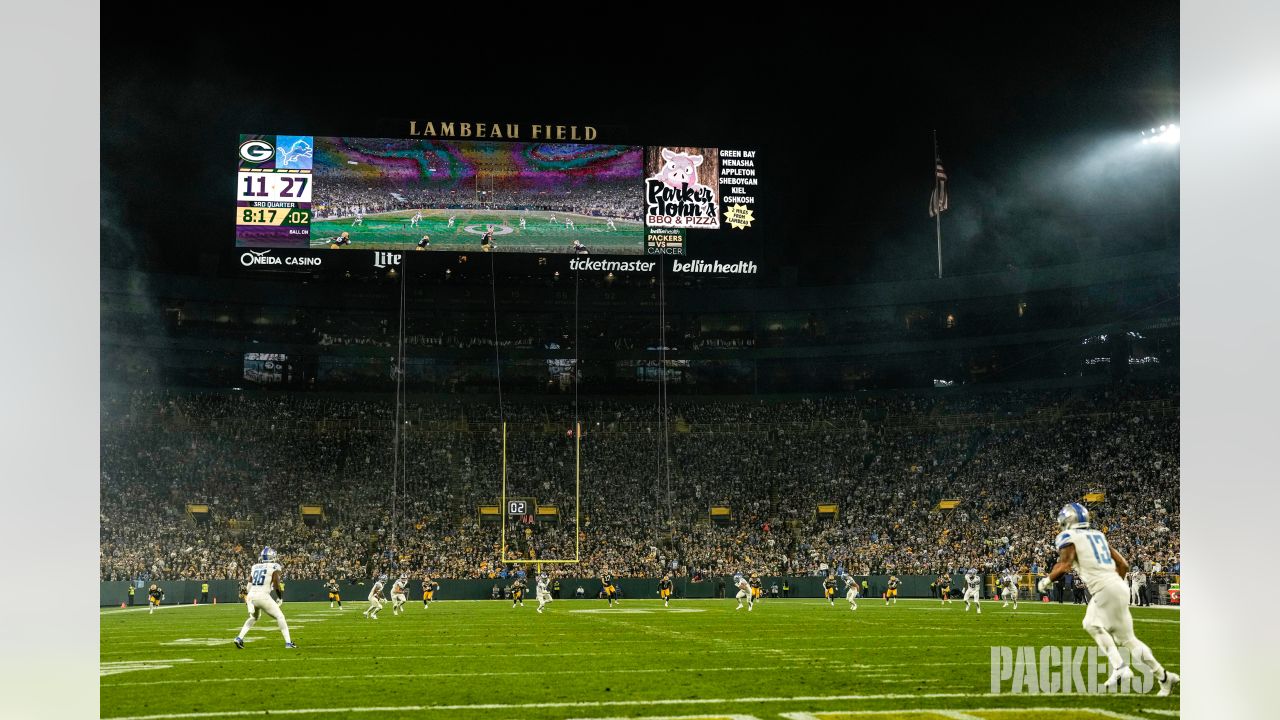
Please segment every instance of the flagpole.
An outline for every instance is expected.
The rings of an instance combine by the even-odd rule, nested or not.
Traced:
[[[941,246],[940,223],[940,212],[935,215],[936,224],[937,244],[937,267],[938,279],[942,279],[942,263]]]
[[[941,245],[940,222],[941,212],[936,209],[934,213],[936,224],[937,256],[937,269],[938,279],[942,279],[942,256]],[[939,159],[936,132],[936,128],[933,132],[934,158],[934,171],[936,176]],[[935,189],[938,182],[935,176]]]

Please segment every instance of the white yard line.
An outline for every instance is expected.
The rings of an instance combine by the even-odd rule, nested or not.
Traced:
[[[810,653],[820,651],[848,651],[849,645],[811,646],[789,650],[768,649],[746,644],[749,640],[743,640],[741,645],[736,645],[737,652],[744,653],[767,652],[772,654],[783,655],[791,653]],[[389,648],[421,646],[422,642],[376,642],[344,643],[346,647],[366,647]],[[492,645],[492,641],[468,643],[432,643],[433,647],[483,647]],[[946,643],[946,649],[972,648],[990,649],[992,643]],[[941,646],[937,644],[925,645],[909,645],[893,644],[894,650],[937,650]],[[670,639],[637,639],[628,640],[630,644],[671,642]],[[131,650],[121,652],[102,652],[100,657],[116,657],[131,654]],[[160,641],[149,641],[126,643],[115,643],[119,645],[157,645]],[[733,641],[701,638],[699,640],[733,645]],[[541,643],[545,645],[580,645],[582,643],[566,642]],[[438,654],[429,657],[440,659],[459,656]],[[568,653],[568,656],[586,653]],[[268,629],[255,627],[255,631]],[[545,656],[554,656],[554,653],[546,653]],[[646,655],[655,651],[645,650]],[[272,625],[271,630],[279,631]],[[1166,653],[1176,651],[1166,649]],[[829,635],[822,638],[829,639]]]
[[[429,659],[435,660],[472,659],[493,660],[493,655],[476,654],[442,655],[443,654],[380,655],[378,660],[406,660]],[[532,653],[504,653],[502,658],[595,657],[617,657],[616,651],[602,652]],[[740,649],[700,649],[695,653],[685,650],[647,650],[645,655],[676,655],[743,654]],[[196,663],[222,664],[230,662],[294,662],[295,658],[248,658],[230,655],[226,658],[206,660],[192,660]],[[872,669],[890,667],[909,667],[935,665],[946,666],[961,664],[988,665],[989,660],[970,662],[875,664],[848,666]],[[766,650],[772,655],[793,656],[804,658],[816,654],[828,654],[828,650],[848,650],[846,645],[823,649]],[[309,662],[327,661],[338,662],[352,662],[351,657],[308,657]]]
[[[114,607],[104,607],[100,609],[100,614],[109,614],[129,612],[147,612],[151,609],[146,606],[135,606],[126,608]],[[213,607],[213,604],[203,605],[181,604],[161,604],[154,609],[159,610],[167,610],[179,608]],[[242,603],[236,603],[236,605],[243,607]]]
[[[176,658],[164,660],[150,660],[100,663],[100,677],[142,670],[154,670],[171,668],[175,664],[194,662],[187,658]]]
[[[574,718],[569,720],[760,720],[754,716],[749,715],[722,713],[708,715],[655,716],[643,716],[638,718],[633,716],[620,716],[601,718]]]
[[[272,682],[285,681],[323,681],[401,678],[421,678],[568,675],[644,674],[681,673],[689,672],[690,668],[639,668],[603,670],[594,668],[575,670],[482,671],[478,672],[401,673],[384,673],[337,675],[275,676],[271,678]],[[817,669],[829,671],[863,672],[859,666],[836,664],[806,664],[748,667],[697,667],[696,672],[735,672]],[[246,678],[241,677],[210,678],[206,677],[153,681],[102,683],[100,687],[143,686],[181,684],[244,682]]]
[[[891,693],[885,694],[720,698],[658,699],[653,698],[629,700],[527,703],[498,703],[443,705],[368,706],[360,707],[290,708],[272,709],[270,715],[346,714],[371,713],[445,712],[452,711],[537,709],[728,704],[732,705],[774,703],[905,700],[1009,697],[987,693],[936,693],[914,694]],[[229,710],[216,711],[107,717],[103,720],[182,720],[204,718],[257,716],[265,714],[262,710]],[[1125,720],[1134,720],[1132,716],[1099,710],[1100,714]],[[1098,697],[1089,693],[1059,694],[1054,697]],[[1071,711],[1074,706],[1044,708]],[[990,708],[994,710],[1022,710],[1026,708],[1014,707],[1010,708]]]
[[[1098,708],[1071,706],[1058,706],[1026,707],[1018,706],[1001,708],[997,707],[958,710],[923,708],[866,710],[843,710],[791,712],[781,713],[781,717],[791,720],[820,720],[818,716],[823,716],[822,720],[833,717],[842,718],[873,717],[883,715],[941,715],[959,720],[988,720],[977,716],[972,713],[1003,712],[1016,712],[1020,713],[1043,712],[1092,713],[1117,720],[1143,720],[1136,716]],[[1152,713],[1177,715],[1177,711],[1144,710]]]

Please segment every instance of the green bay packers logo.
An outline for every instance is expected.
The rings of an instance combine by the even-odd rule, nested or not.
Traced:
[[[260,139],[253,139],[243,142],[239,147],[239,155],[241,159],[248,163],[259,164],[267,161],[273,158],[275,154],[275,149],[272,143],[266,140]]]

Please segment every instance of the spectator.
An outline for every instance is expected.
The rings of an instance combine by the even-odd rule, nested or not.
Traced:
[[[1162,558],[1179,570],[1178,416],[1149,410],[1149,394],[1132,403],[1126,395],[1089,390],[1073,396],[1027,391],[947,400],[959,412],[1006,418],[1001,424],[953,427],[937,423],[937,401],[912,395],[767,401],[672,401],[672,416],[689,431],[671,434],[671,496],[664,498],[651,471],[657,430],[646,418],[653,409],[636,401],[583,401],[582,476],[592,483],[581,499],[581,538],[575,538],[571,522],[508,525],[508,558],[502,558],[498,526],[478,522],[476,507],[495,502],[503,457],[495,407],[445,400],[405,407],[406,486],[391,514],[388,430],[395,412],[390,403],[299,395],[258,396],[137,391],[103,397],[100,562],[102,580],[240,579],[263,544],[278,547],[289,578],[364,579],[385,568],[443,578],[507,578],[511,561],[572,556],[579,540],[585,573],[608,566],[618,576],[722,577],[738,570],[795,578],[838,566],[853,574],[939,574],[973,566],[985,575],[1014,568],[1035,574],[1056,558],[1053,517],[1059,507],[1090,492],[1105,492],[1105,502],[1094,508],[1095,521],[1117,548],[1164,578]],[[508,402],[508,494],[567,509],[574,506],[575,439],[562,432],[574,420],[568,407]],[[734,520],[720,526],[705,523],[712,503],[731,507]],[[324,522],[308,526],[297,513],[300,504],[322,505]],[[815,517],[817,503],[838,504],[838,520]],[[208,522],[187,515],[188,502],[209,505]],[[954,511],[938,508],[942,498],[960,498]]]

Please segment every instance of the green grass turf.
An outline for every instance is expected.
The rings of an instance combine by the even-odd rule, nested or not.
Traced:
[[[362,225],[353,225],[353,218],[315,221],[311,223],[311,246],[317,248],[328,247],[328,239],[349,232],[351,248],[397,250],[413,249],[424,233],[431,236],[431,250],[457,251],[464,250],[480,251],[481,234],[467,231],[467,226],[504,225],[512,229],[511,233],[494,235],[500,252],[568,252],[574,238],[578,239],[594,253],[639,254],[643,251],[644,233],[643,223],[615,220],[615,230],[608,230],[605,219],[574,214],[555,213],[557,223],[550,222],[551,213],[538,211],[527,212],[525,229],[519,228],[520,211],[423,210],[423,218],[417,227],[410,227],[409,223],[416,210],[365,215]],[[572,218],[576,226],[573,231],[566,230],[564,223],[565,218]],[[455,226],[450,228],[447,221],[450,216],[456,216]]]
[[[210,713],[328,709],[289,715],[298,718],[389,717],[511,718],[586,718],[740,714],[764,719],[802,711],[833,718],[830,712],[938,709],[974,711],[1014,707],[1019,713],[988,713],[990,720],[1019,717],[1093,717],[1084,707],[1143,717],[1143,709],[1178,710],[1177,688],[1171,698],[1130,695],[990,695],[990,646],[1090,645],[1080,625],[1083,606],[1024,603],[1017,612],[987,601],[982,615],[930,601],[904,600],[890,608],[877,599],[863,600],[856,612],[815,599],[763,601],[754,612],[734,611],[734,600],[676,600],[668,611],[657,600],[628,600],[613,610],[597,600],[560,600],[539,616],[532,602],[514,611],[506,601],[439,601],[426,610],[411,601],[405,614],[393,617],[389,603],[376,622],[361,617],[365,602],[348,602],[346,611],[330,610],[327,603],[286,603],[283,607],[299,650],[286,650],[272,620],[265,618],[252,630],[244,651],[231,645],[246,613],[240,604],[171,607],[157,611],[108,609],[101,614],[101,713],[104,718],[139,716],[184,717],[186,713]],[[1179,612],[1155,608],[1134,610],[1136,631],[1170,670],[1179,668]],[[862,717],[931,717],[907,712]]]

